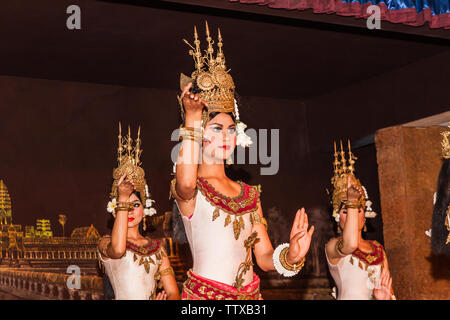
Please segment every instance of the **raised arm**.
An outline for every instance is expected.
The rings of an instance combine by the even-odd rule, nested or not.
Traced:
[[[175,189],[173,193],[176,199],[183,201],[178,201],[182,214],[188,216],[193,212],[194,206],[191,200],[195,197],[197,178],[197,174],[201,144],[201,130],[202,111],[206,104],[200,100],[199,95],[190,92],[193,83],[189,83],[183,90],[181,94],[182,101],[185,112],[185,125],[180,134],[183,138],[177,161],[176,170],[176,182],[173,188]],[[190,134],[192,138],[188,138]]]
[[[358,248],[360,233],[358,222],[359,224],[359,212],[358,201],[363,191],[358,189],[357,187],[351,184],[350,176],[347,180],[347,200],[345,206],[346,214],[346,218],[343,230],[342,240],[335,238],[329,241],[326,245],[326,250],[328,258],[332,264],[337,264],[340,259],[352,253]]]
[[[134,185],[132,181],[126,180],[126,174],[124,174],[118,182],[118,205],[116,208],[116,216],[113,227],[111,237],[104,237],[99,243],[99,251],[104,259],[110,258],[114,259],[118,259],[122,257],[126,250],[126,246],[128,225],[128,211],[124,209],[125,208],[119,204],[122,202],[129,202],[129,199],[134,189]]]

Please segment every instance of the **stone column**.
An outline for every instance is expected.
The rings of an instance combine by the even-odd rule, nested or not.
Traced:
[[[381,204],[385,245],[393,281],[393,288],[398,299],[450,299],[450,278],[448,274],[450,267],[441,259],[433,257],[431,253],[431,240],[425,233],[431,226],[431,220],[433,209],[433,195],[436,190],[438,173],[442,164],[441,155],[441,137],[440,132],[444,131],[445,127],[434,127],[420,128],[401,126],[384,128],[376,132],[375,140],[376,142]]]

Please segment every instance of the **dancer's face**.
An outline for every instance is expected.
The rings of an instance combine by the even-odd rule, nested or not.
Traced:
[[[339,212],[340,217],[339,222],[339,224],[342,230],[344,229],[345,224],[347,216],[347,210],[344,204]],[[365,223],[365,213],[363,209],[361,208],[360,207],[358,214],[358,227],[360,232],[363,228]]]
[[[137,226],[142,221],[143,217],[143,213],[144,209],[142,204],[139,198],[133,193],[130,197],[129,201],[133,203],[134,207],[134,210],[128,212],[128,228],[132,228]]]
[[[225,113],[220,113],[207,122],[204,133],[203,151],[205,156],[209,158],[218,160],[221,163],[231,155],[236,145],[236,125],[231,116]]]

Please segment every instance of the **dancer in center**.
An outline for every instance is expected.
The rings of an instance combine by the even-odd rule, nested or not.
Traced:
[[[293,276],[300,271],[304,264],[314,227],[308,228],[308,219],[304,209],[298,210],[290,234],[290,241],[273,249],[266,230],[267,224],[263,216],[258,188],[239,181],[233,181],[226,176],[224,163],[232,154],[237,144],[245,147],[253,142],[244,132],[246,125],[239,120],[238,107],[235,98],[235,86],[232,78],[226,69],[221,32],[218,29],[217,54],[214,54],[213,41],[206,23],[207,54],[202,54],[196,28],[194,28],[194,45],[184,40],[191,48],[190,53],[194,60],[196,68],[190,78],[181,74],[180,85],[182,92],[179,98],[183,122],[180,132],[181,145],[176,166],[176,176],[171,183],[171,190],[181,214],[193,257],[193,267],[188,273],[188,278],[183,286],[182,299],[234,300],[243,299],[253,300],[262,299],[259,288],[260,281],[258,276],[253,272],[252,249],[259,268],[265,271],[276,270],[285,276]]]

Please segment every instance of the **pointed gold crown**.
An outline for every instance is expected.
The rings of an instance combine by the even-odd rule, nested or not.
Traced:
[[[139,126],[137,137],[133,146],[133,140],[131,137],[130,127],[128,127],[128,134],[126,137],[122,137],[121,125],[119,121],[118,149],[117,154],[118,167],[113,170],[113,179],[114,179],[110,196],[112,199],[117,197],[117,192],[118,182],[124,173],[128,174],[126,179],[133,181],[135,188],[140,194],[142,203],[145,205],[146,197],[146,186],[145,173],[141,165],[140,157],[143,150],[141,149],[140,128]]]
[[[357,159],[352,152],[350,142],[348,139],[348,166],[347,163],[346,155],[343,149],[342,141],[340,141],[340,152],[338,152],[336,146],[336,142],[334,142],[334,160],[333,164],[334,172],[334,176],[330,179],[333,186],[332,202],[333,208],[333,215],[338,213],[342,204],[346,200],[347,194],[347,177],[350,176],[351,182],[353,185],[358,186],[360,190],[363,190],[362,186],[360,182],[354,174],[355,170],[354,164]],[[362,194],[359,200],[362,207],[365,208],[365,196],[366,195]]]
[[[186,83],[194,80],[201,91],[199,94],[200,98],[208,104],[208,113],[217,112],[234,112],[234,97],[235,85],[233,80],[226,67],[225,60],[225,56],[222,50],[223,45],[223,41],[220,30],[218,28],[217,48],[217,52],[214,56],[213,42],[209,29],[208,23],[206,21],[206,34],[207,48],[203,55],[200,46],[200,41],[198,37],[197,29],[194,25],[194,45],[191,45],[186,39],[182,40],[192,49],[188,52],[193,58],[196,69],[191,73],[191,79],[182,74],[180,83]]]
[[[445,159],[449,159],[450,157],[450,143],[449,138],[450,134],[450,130],[448,130],[441,133],[441,134],[443,137],[443,139],[441,143],[442,147],[442,157]],[[447,127],[450,128],[450,125]]]

